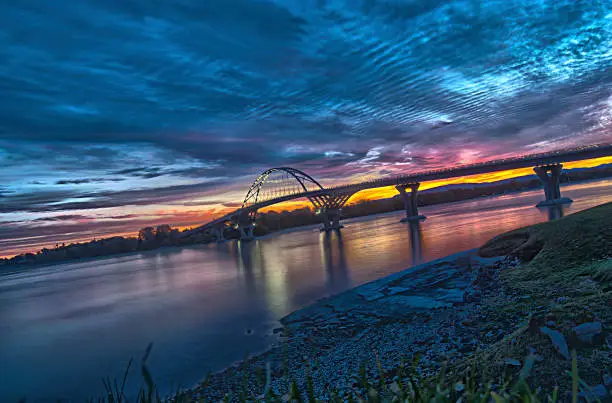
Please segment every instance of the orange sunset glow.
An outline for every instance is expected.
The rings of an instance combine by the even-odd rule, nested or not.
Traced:
[[[491,183],[508,179],[516,178],[533,175],[533,168],[520,168],[489,173],[472,175],[448,179],[429,181],[423,182],[420,187],[420,190],[426,190],[448,185],[465,184],[474,184]],[[392,186],[363,190],[352,196],[347,203],[347,205],[376,200],[394,197],[398,194],[397,190]],[[307,200],[300,199],[282,203],[261,209],[261,212],[275,212],[290,211],[303,208],[311,208],[312,204]],[[589,168],[612,163],[612,157],[602,157],[598,158],[564,163],[564,169]]]

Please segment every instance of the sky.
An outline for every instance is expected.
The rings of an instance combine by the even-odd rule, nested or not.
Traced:
[[[106,0],[54,1],[0,1],[0,181],[0,257],[58,242],[133,233],[143,226],[164,223],[180,226],[197,225],[239,206],[250,184],[261,171],[274,166],[291,166],[305,171],[325,186],[371,178],[589,144],[612,142],[612,2],[607,0],[282,0]],[[373,192],[370,197],[389,197],[389,193]]]

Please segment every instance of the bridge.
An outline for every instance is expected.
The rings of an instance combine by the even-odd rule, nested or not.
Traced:
[[[254,240],[253,231],[258,210],[279,203],[302,198],[308,199],[323,220],[322,231],[338,230],[343,227],[340,222],[341,209],[352,196],[361,190],[392,186],[396,188],[404,203],[406,215],[402,222],[416,222],[426,218],[418,212],[418,190],[421,182],[495,172],[504,170],[533,167],[535,173],[542,182],[544,190],[544,199],[536,206],[540,207],[571,203],[571,199],[561,196],[560,187],[560,178],[563,163],[588,159],[612,156],[612,144],[598,144],[581,147],[496,160],[441,169],[418,172],[326,188],[309,175],[295,168],[283,167],[269,169],[258,176],[249,189],[240,208],[224,216],[197,228],[183,233],[184,237],[203,232],[214,235],[218,242],[223,240],[225,229],[232,226],[240,231],[240,240]]]

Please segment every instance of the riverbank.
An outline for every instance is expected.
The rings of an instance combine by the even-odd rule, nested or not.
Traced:
[[[388,385],[404,380],[399,372],[402,362],[414,362],[413,373],[422,378],[434,377],[446,363],[449,378],[460,380],[475,366],[484,381],[517,376],[527,356],[534,369],[529,381],[549,391],[559,385],[562,397],[568,392],[572,382],[566,371],[571,370],[570,349],[577,348],[577,362],[583,381],[601,398],[605,398],[612,379],[605,371],[612,366],[611,343],[605,331],[612,325],[612,264],[612,202],[553,222],[536,225],[494,238],[479,250],[472,250],[412,268],[315,303],[282,319],[281,341],[267,352],[209,377],[204,385],[189,392],[192,398],[218,399],[229,393],[235,397],[246,388],[249,396],[261,396],[268,387],[278,396],[287,395],[293,381],[299,390],[311,389],[318,398],[327,398],[336,393],[342,396],[362,393],[362,378]]]
[[[378,379],[379,363],[386,377],[392,377],[402,361],[411,363],[416,355],[420,356],[418,370],[423,376],[436,375],[444,361],[451,363],[489,345],[486,340],[472,337],[472,329],[465,327],[479,317],[483,303],[497,287],[498,270],[515,265],[513,261],[498,258],[488,259],[479,257],[475,249],[425,264],[352,289],[339,295],[321,300],[282,319],[282,341],[265,353],[212,376],[205,391],[196,391],[195,397],[202,393],[209,399],[219,399],[229,392],[242,390],[245,373],[249,392],[256,396],[263,393],[264,384],[258,374],[265,373],[269,364],[272,380],[270,386],[280,397],[289,391],[289,380],[294,380],[300,390],[306,390],[308,374],[313,378],[316,396],[325,398],[335,391],[343,397],[358,387],[360,369],[365,366],[368,379]],[[506,332],[499,331],[490,336],[495,339],[503,337]]]

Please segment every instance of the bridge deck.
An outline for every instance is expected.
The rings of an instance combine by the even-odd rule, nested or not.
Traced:
[[[435,170],[426,171],[384,178],[352,184],[340,185],[319,190],[292,194],[264,201],[248,206],[247,210],[255,210],[294,199],[313,197],[334,193],[355,193],[362,190],[411,183],[452,178],[471,175],[495,172],[505,170],[539,166],[576,161],[587,159],[612,156],[612,144],[601,144],[554,152],[535,154],[501,160],[496,160],[480,163]],[[235,211],[195,229],[189,232],[200,231],[230,220],[239,213],[241,209]]]

